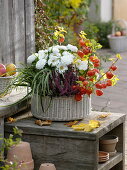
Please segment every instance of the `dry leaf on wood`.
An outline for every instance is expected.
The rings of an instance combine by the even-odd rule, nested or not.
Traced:
[[[50,120],[43,121],[41,120],[36,120],[35,123],[36,124],[40,126],[47,126],[51,125],[52,121]]]
[[[11,117],[9,117],[8,119],[7,117],[7,122],[10,123],[12,123],[16,121],[17,120]]]
[[[110,114],[111,116],[111,113],[107,113],[105,114],[101,114],[97,116],[97,119],[102,119],[108,117]]]
[[[66,125],[68,127],[72,127],[72,126],[77,124],[81,121],[70,121],[70,122],[63,124]]]

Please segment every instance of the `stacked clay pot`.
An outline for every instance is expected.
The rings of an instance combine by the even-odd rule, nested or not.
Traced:
[[[51,163],[45,163],[41,164],[41,165],[39,169],[40,170],[56,170],[55,165]]]
[[[30,145],[28,142],[20,142],[20,143],[16,145],[11,147],[8,151],[7,156],[7,160],[8,162],[12,162],[17,163],[17,169],[24,170],[33,170],[34,168],[34,162],[32,158],[32,155]]]
[[[114,156],[112,155],[116,154],[116,145],[118,141],[118,137],[114,135],[106,135],[101,138],[100,139],[100,150],[103,151],[108,152],[110,156]]]

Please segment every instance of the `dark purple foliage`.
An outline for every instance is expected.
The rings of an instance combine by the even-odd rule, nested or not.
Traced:
[[[72,86],[78,84],[76,83],[77,79],[77,75],[72,68],[71,66],[68,71],[66,71],[63,75],[58,73],[59,72],[54,71],[52,72],[52,76],[49,82],[50,89],[52,90],[52,95],[55,96],[68,96],[73,95],[77,93],[77,90],[74,90],[72,87]]]

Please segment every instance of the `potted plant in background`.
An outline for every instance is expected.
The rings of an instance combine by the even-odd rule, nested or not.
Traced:
[[[108,38],[111,50],[116,53],[121,52],[123,52],[127,51],[127,21],[126,21],[122,19],[118,19],[120,20],[116,20],[113,25],[112,30],[112,34],[110,34],[107,36]],[[117,30],[116,24],[117,26],[119,23],[119,30]]]
[[[77,47],[70,44],[66,45],[62,45],[64,42],[66,32],[62,27],[58,27],[54,33],[54,45],[44,50],[40,50],[36,53],[28,57],[26,66],[20,70],[20,74],[16,77],[12,84],[15,86],[28,86],[31,90],[28,95],[32,95],[31,111],[34,116],[38,118],[43,119],[59,121],[65,121],[79,119],[83,118],[90,113],[91,109],[90,102],[90,95],[94,93],[98,96],[104,95],[102,90],[108,86],[115,85],[118,79],[113,73],[117,68],[115,64],[120,56],[121,55],[116,56],[107,72],[104,73],[100,68],[100,61],[96,54],[97,49],[101,48],[101,45],[94,40],[90,40],[86,38],[86,34],[82,31],[80,32],[79,37],[79,50]]]

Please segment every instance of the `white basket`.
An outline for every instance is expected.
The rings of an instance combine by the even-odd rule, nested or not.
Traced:
[[[115,33],[115,25],[114,23],[112,30],[112,34],[107,36],[109,40],[109,44],[112,51],[116,53],[123,52],[127,51],[127,36],[120,36],[116,37],[118,36],[113,36]],[[120,19],[115,22],[122,22],[124,25],[124,27],[127,34],[127,21]]]
[[[0,97],[2,97],[8,94],[9,92],[10,94],[10,90],[7,89],[10,84],[12,79],[14,78],[12,77],[0,77]]]
[[[81,101],[77,101],[73,98],[75,97],[54,97],[53,96],[52,101],[50,97],[43,97],[42,100],[42,104],[41,106],[41,102],[40,98],[37,97],[37,95],[35,95],[32,97],[31,106],[31,111],[34,117],[44,120],[62,121],[66,121],[82,119],[88,115],[90,114],[91,110],[91,99],[86,94]],[[44,107],[45,111],[43,111],[42,106]],[[51,104],[50,102],[51,100]]]

